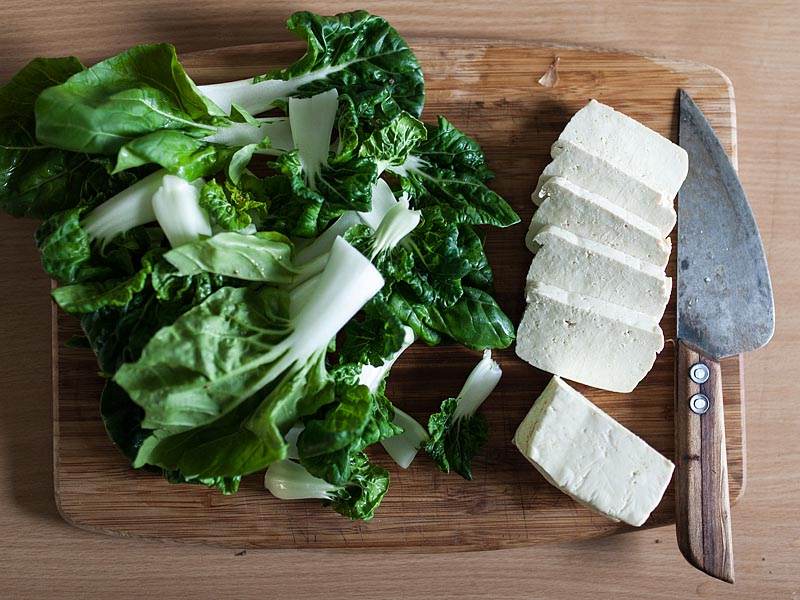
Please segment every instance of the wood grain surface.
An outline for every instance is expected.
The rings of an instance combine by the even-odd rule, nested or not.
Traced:
[[[707,355],[689,347],[682,339],[677,340],[675,390],[675,476],[676,534],[679,548],[690,563],[705,572],[726,582],[734,583],[734,560],[730,512],[729,479],[726,451],[726,426],[724,412],[723,376],[720,364]],[[708,375],[706,381],[697,381],[689,373],[699,364],[706,365]],[[701,404],[693,404],[693,398],[700,396]]]
[[[511,349],[494,353],[504,372],[501,384],[482,408],[489,422],[490,444],[473,461],[474,482],[438,473],[431,461],[421,455],[408,470],[399,469],[382,451],[371,452],[376,462],[390,470],[392,486],[370,522],[351,522],[314,501],[278,501],[263,490],[263,474],[247,477],[237,494],[225,498],[213,490],[171,485],[150,474],[133,472],[107,439],[96,407],[102,384],[91,352],[64,348],[66,340],[79,332],[73,319],[54,313],[58,323],[54,352],[57,367],[55,417],[55,490],[61,513],[70,522],[86,528],[161,539],[268,548],[354,548],[441,551],[479,550],[594,537],[631,530],[585,509],[543,480],[511,443],[511,436],[550,377],[519,360]],[[426,76],[426,103],[422,119],[434,122],[439,113],[479,141],[496,176],[491,185],[519,212],[523,222],[506,230],[488,229],[487,252],[494,271],[498,301],[516,324],[522,317],[525,277],[531,259],[523,240],[534,208],[529,196],[549,157],[549,148],[572,115],[592,98],[604,101],[675,140],[678,89],[685,89],[695,98],[730,152],[734,138],[732,90],[727,79],[715,69],[683,61],[653,60],[635,55],[535,45],[409,39]],[[424,423],[445,397],[455,396],[481,354],[452,346],[427,347],[416,343],[395,365],[386,391],[392,402]],[[652,371],[631,395],[578,386],[591,400],[670,458],[674,455],[674,344],[668,344]],[[200,84],[249,77],[293,63],[305,49],[295,44],[266,44],[208,51],[181,59],[192,77]],[[738,358],[725,362],[726,408],[730,439],[732,496],[738,496],[743,481],[740,367]],[[674,496],[671,490],[646,525],[657,526],[674,521]],[[661,323],[667,339],[675,339],[675,292]],[[537,81],[557,56],[559,80],[555,87],[543,87]],[[675,279],[675,251],[666,271]]]
[[[0,41],[0,80],[6,80],[34,56],[74,54],[90,63],[137,43],[170,40],[182,53],[238,44],[290,40],[283,23],[293,10],[306,9],[327,13],[364,7],[387,17],[404,35],[472,39],[535,40],[629,50],[683,58],[720,67],[732,80],[736,90],[739,169],[764,240],[776,294],[777,330],[769,347],[745,356],[747,411],[747,479],[745,492],[732,511],[737,581],[734,587],[708,578],[687,565],[677,548],[674,527],[656,528],[613,537],[487,552],[419,554],[369,552],[249,550],[143,542],[85,532],[67,525],[57,513],[53,490],[49,280],[41,273],[32,239],[35,223],[0,216],[0,509],[0,596],[11,598],[211,598],[316,597],[381,598],[701,598],[790,599],[800,594],[798,494],[800,490],[800,448],[795,442],[800,415],[795,377],[800,341],[796,255],[800,250],[800,215],[796,207],[796,161],[800,151],[800,123],[795,116],[800,87],[800,17],[795,0],[743,1],[676,0],[662,2],[573,0],[569,1],[500,0],[490,3],[396,1],[251,3],[242,0],[178,2],[174,0],[40,1],[5,0]]]

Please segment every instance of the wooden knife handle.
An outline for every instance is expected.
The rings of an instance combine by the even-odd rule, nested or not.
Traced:
[[[733,556],[721,374],[719,363],[708,356],[691,348],[679,340],[677,346],[675,433],[676,465],[676,529],[679,548],[688,561],[697,568],[716,578],[730,583],[734,582]],[[701,384],[693,380],[693,372],[695,379],[702,380],[706,374],[708,379]]]

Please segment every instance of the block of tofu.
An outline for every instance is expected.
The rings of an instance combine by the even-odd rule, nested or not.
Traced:
[[[610,391],[626,393],[632,391],[651,369],[657,355],[664,347],[663,333],[653,317],[601,300],[573,293],[546,284],[536,283],[528,287],[526,298],[528,303],[517,331],[516,355],[541,370],[581,383]]]
[[[563,178],[552,178],[541,188],[546,197],[533,216],[526,239],[526,245],[533,252],[539,250],[534,239],[541,229],[548,225],[556,226],[579,236],[601,243],[662,268],[666,266],[671,250],[671,239],[662,237],[656,228],[639,217],[599,196],[588,191]]]
[[[616,521],[622,521],[634,526],[641,526],[660,502],[670,482],[674,468],[673,463],[557,377],[554,377],[539,397],[516,431],[512,441],[524,456],[549,482],[581,504]]]
[[[676,224],[676,214],[673,204],[673,199],[660,190],[652,187],[642,179],[619,169],[607,161],[566,140],[558,140],[552,147],[553,161],[547,165],[539,179],[537,187],[532,196],[533,200],[538,206],[543,199],[540,195],[542,186],[553,177],[562,177],[581,187],[606,198],[611,202],[629,211],[656,227],[659,231],[662,237],[667,237]]]
[[[540,247],[532,262],[527,275],[526,289],[537,282],[561,288],[567,291],[604,300],[648,315],[659,321],[662,317],[671,294],[672,280],[656,266],[594,241],[576,236],[558,227],[546,226],[534,237],[534,242]]]
[[[601,158],[618,168],[642,180],[655,189],[663,191],[669,199],[673,199],[677,193],[688,172],[688,155],[682,148],[639,122],[595,100],[591,100],[587,105],[576,113],[559,136],[559,141],[568,141]],[[560,150],[556,146],[551,155]]]

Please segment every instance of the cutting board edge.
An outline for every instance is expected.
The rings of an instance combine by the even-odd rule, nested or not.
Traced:
[[[442,36],[438,37],[418,36],[406,36],[405,38],[411,48],[416,44],[432,44],[462,46],[465,41],[478,45],[500,45],[525,47],[549,48],[594,53],[627,55],[651,60],[657,63],[678,63],[685,67],[690,67],[699,71],[713,71],[725,81],[730,95],[733,101],[733,85],[731,79],[722,69],[710,64],[686,58],[659,54],[643,50],[581,44],[560,43],[547,40],[522,40],[511,38],[461,38]],[[274,42],[259,42],[204,49],[178,54],[181,62],[190,61],[194,58],[223,52],[233,52],[268,47],[278,49],[303,48],[303,40],[286,40]]]
[[[61,502],[56,491],[56,506],[61,517],[69,525],[87,533],[115,538],[136,540],[150,543],[171,544],[178,546],[205,546],[223,549],[272,550],[308,552],[346,553],[350,554],[364,552],[390,554],[413,554],[434,555],[448,553],[492,552],[525,548],[542,545],[578,542],[630,534],[640,531],[675,527],[673,520],[652,524],[646,523],[639,527],[635,527],[617,523],[605,528],[573,534],[567,532],[544,539],[532,540],[526,539],[492,542],[474,542],[457,544],[431,543],[360,546],[347,547],[331,544],[306,545],[302,546],[294,545],[261,543],[249,541],[236,541],[225,538],[205,538],[201,539],[171,535],[133,533],[121,528],[104,527],[73,517]]]

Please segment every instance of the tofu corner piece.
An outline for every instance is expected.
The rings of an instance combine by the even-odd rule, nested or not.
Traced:
[[[528,303],[517,331],[516,354],[531,365],[547,372],[581,383],[602,389],[623,393],[631,392],[652,368],[657,355],[664,347],[663,332],[654,318],[596,298],[592,298],[540,283],[534,283],[528,287],[526,298]]]
[[[581,504],[615,521],[622,521],[634,526],[641,526],[660,502],[672,478],[674,464],[636,435],[606,414],[584,396],[566,384],[556,375],[548,384],[514,434],[513,443],[546,480]]]

